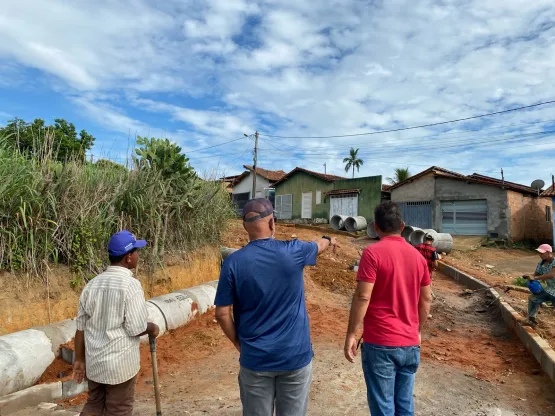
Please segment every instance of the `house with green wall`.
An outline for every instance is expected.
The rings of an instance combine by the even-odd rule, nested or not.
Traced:
[[[324,174],[297,167],[274,184],[275,192],[275,208],[278,218],[282,220],[303,220],[309,222],[328,222],[333,215],[362,216],[372,220],[374,208],[382,201],[382,176],[377,176],[349,179],[333,175]]]

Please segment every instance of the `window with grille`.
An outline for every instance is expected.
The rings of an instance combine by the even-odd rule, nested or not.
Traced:
[[[550,206],[546,206],[546,220],[547,222],[551,222],[552,220],[552,213],[551,208]]]

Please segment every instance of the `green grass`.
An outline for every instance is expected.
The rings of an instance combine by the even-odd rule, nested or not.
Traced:
[[[145,265],[153,271],[163,260],[165,255],[190,251],[208,244],[217,244],[220,240],[226,221],[234,214],[228,194],[219,182],[200,180],[192,169],[181,166],[174,176],[168,172],[168,166],[157,170],[155,161],[137,158],[131,169],[108,163],[96,164],[78,161],[58,162],[48,157],[49,151],[43,151],[41,157],[31,157],[0,146],[0,269],[23,272],[28,275],[43,276],[48,263],[66,264],[78,275],[91,277],[101,271],[107,262],[106,245],[111,234],[127,228],[141,238],[148,239],[149,245],[142,253]]]

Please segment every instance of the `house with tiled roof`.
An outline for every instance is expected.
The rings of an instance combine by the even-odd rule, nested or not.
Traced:
[[[382,176],[377,176],[349,179],[339,176],[309,170],[297,166],[274,184],[275,192],[275,208],[279,220],[290,220],[302,222],[309,222],[326,223],[333,215],[364,216],[368,220],[373,218],[373,212],[375,208],[382,200]]]
[[[389,189],[391,200],[400,205],[405,223],[412,226],[458,235],[475,235],[503,239],[510,241],[535,240],[539,242],[551,242],[553,238],[552,207],[551,199],[529,186],[479,174],[465,175],[435,166],[433,166],[401,182],[393,185]]]
[[[254,196],[252,192],[254,172],[254,167],[249,165],[244,165],[245,172],[235,177],[231,185],[232,202],[237,206],[238,210],[241,210],[245,203],[250,199],[257,197],[267,197],[273,200],[273,187],[275,183],[286,175],[286,172],[279,170],[269,170],[257,166],[256,171],[256,190]]]

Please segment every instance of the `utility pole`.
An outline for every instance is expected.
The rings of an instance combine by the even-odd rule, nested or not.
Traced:
[[[323,165],[324,166],[325,174],[327,174],[327,167],[325,162]]]
[[[251,199],[256,198],[256,186],[257,168],[257,164],[258,144],[258,139],[259,135],[258,131],[256,131],[254,137],[255,135],[255,141],[253,162],[253,168],[254,172],[253,173],[253,177],[252,194]]]
[[[501,169],[502,183],[504,186],[504,172],[502,167]]]

